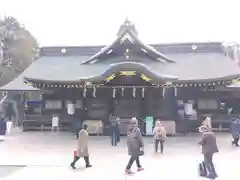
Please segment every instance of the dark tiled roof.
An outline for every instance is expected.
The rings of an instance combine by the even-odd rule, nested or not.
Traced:
[[[181,81],[199,81],[212,79],[220,79],[232,76],[240,76],[240,70],[236,63],[231,59],[223,54],[220,47],[221,43],[189,43],[185,44],[155,45],[155,48],[164,53],[163,54],[177,62],[175,63],[162,63],[151,61],[145,57],[136,57],[135,60],[148,66],[150,70],[157,74],[162,75],[176,76]],[[101,48],[98,46],[94,47],[65,47],[65,53],[60,52],[63,47],[51,47],[42,49],[42,57],[37,60],[16,79],[0,89],[5,90],[13,89],[24,90],[36,90],[28,85],[24,84],[23,77],[47,81],[78,81],[81,79],[102,75],[109,67],[113,63],[122,62],[124,58],[120,57],[110,58],[104,62],[92,64],[80,65],[80,63],[89,58]],[[192,44],[196,44],[198,47],[194,52],[192,49]]]
[[[156,50],[164,54],[169,54],[184,53],[182,54],[189,53],[194,53],[192,52],[201,53],[222,52],[223,52],[223,47],[221,42],[213,42],[205,43],[193,42],[191,43],[178,43],[158,44],[150,44],[150,46],[154,47]],[[106,46],[104,45],[101,45],[97,46],[67,46],[43,47],[41,49],[41,55],[44,56],[64,56],[62,55],[69,56],[73,55],[84,56],[91,56],[97,53],[103,48]],[[194,45],[198,47],[193,52],[192,48]],[[65,53],[62,53],[62,49],[66,49]]]
[[[170,57],[176,61],[176,63],[172,64],[167,63],[165,64],[149,61],[146,59],[142,59],[142,63],[145,60],[146,65],[153,71],[157,74],[162,74],[174,76],[178,77],[179,80],[203,80],[228,77],[226,76],[240,75],[240,70],[234,61],[220,53],[202,53],[198,54],[169,54],[166,56]],[[37,68],[33,74],[26,74],[25,76],[30,78],[47,80],[56,81],[73,81],[83,79],[94,76],[98,76],[108,69],[110,64],[113,63],[121,62],[122,58],[115,58],[105,62],[101,63],[85,65],[80,65],[81,61],[88,57],[79,57],[73,56],[71,57],[43,57],[39,59],[36,63]],[[139,57],[137,60],[141,62]]]

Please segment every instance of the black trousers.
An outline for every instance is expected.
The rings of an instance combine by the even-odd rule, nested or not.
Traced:
[[[213,163],[213,153],[206,153],[208,154],[204,154],[204,161],[208,175],[211,175],[217,177],[216,171]]]
[[[161,153],[163,153],[164,147],[164,140],[156,139],[155,140],[155,152],[158,152],[158,147],[160,143],[160,147]]]
[[[135,156],[131,156],[126,168],[126,170],[129,170],[130,169],[134,162],[135,161],[138,168],[142,168],[141,167],[139,159],[139,156],[133,157]]]
[[[86,166],[89,165],[90,165],[89,158],[89,156],[85,156],[84,159]],[[74,166],[76,163],[80,158],[81,157],[76,156],[71,164]]]
[[[117,132],[113,132],[111,135],[111,145],[113,146],[117,146]]]
[[[233,142],[232,142],[235,146],[239,146],[238,141],[239,143],[239,138],[234,138],[233,136]]]

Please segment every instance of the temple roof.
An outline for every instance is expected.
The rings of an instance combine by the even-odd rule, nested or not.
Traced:
[[[170,54],[167,56],[173,57],[177,62],[173,64],[167,64],[163,65],[156,62],[148,63],[147,65],[151,71],[157,74],[162,74],[174,76],[178,77],[178,80],[187,81],[200,81],[212,79],[217,79],[235,75],[240,75],[240,71],[235,62],[227,58],[220,53],[211,53],[203,54],[205,53],[195,54]],[[62,82],[78,81],[82,79],[86,79],[97,76],[101,76],[109,67],[110,65],[121,62],[121,57],[116,58],[112,59],[111,63],[107,62],[100,64],[78,65],[83,61],[90,56],[74,56],[56,57],[44,56],[39,59],[33,64],[33,68],[29,68],[30,73],[23,75],[28,78],[32,78],[36,80],[51,81],[64,81]]]
[[[235,61],[225,54],[223,43],[217,42],[195,43],[156,44],[154,45],[148,45],[144,43],[138,38],[138,34],[134,25],[127,20],[121,27],[114,42],[107,46],[53,47],[42,47],[40,57],[16,79],[0,89],[1,90],[37,90],[30,86],[23,83],[25,82],[36,84],[49,84],[64,83],[68,84],[72,83],[79,84],[83,84],[87,82],[98,83],[103,81],[113,73],[123,71],[136,71],[152,77],[152,84],[160,84],[164,81],[170,81],[176,83],[209,83],[216,84],[216,81],[228,81],[228,84],[232,79],[240,77],[240,70]]]
[[[194,45],[198,47],[197,51],[192,49],[193,44],[189,43],[181,44],[155,45],[155,48],[158,49],[170,58],[175,60],[175,63],[160,63],[156,61],[146,61],[146,57],[141,56],[136,57],[138,62],[135,64],[139,64],[142,66],[146,66],[149,71],[160,77],[170,77],[177,78],[177,82],[207,83],[216,80],[236,78],[240,76],[239,68],[233,60],[222,53],[220,49],[221,43],[194,43]],[[118,67],[118,64],[125,64],[122,60],[123,57],[119,56],[110,59],[112,60],[99,63],[87,64],[81,64],[87,59],[97,52],[102,47],[65,47],[63,51],[63,47],[46,47],[42,49],[42,56],[37,60],[17,78],[5,86],[0,89],[5,90],[18,89],[33,90],[31,86],[24,84],[24,79],[32,82],[41,83],[52,83],[56,82],[71,83],[75,83],[87,80],[96,77],[103,77],[104,73],[113,67]]]

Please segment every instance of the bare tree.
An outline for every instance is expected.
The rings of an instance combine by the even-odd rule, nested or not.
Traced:
[[[30,32],[26,30],[24,26],[19,23],[15,18],[11,17],[5,17],[4,19],[0,19],[0,85],[6,84],[12,80],[16,77],[28,67],[37,57],[39,48],[36,39],[32,36]]]

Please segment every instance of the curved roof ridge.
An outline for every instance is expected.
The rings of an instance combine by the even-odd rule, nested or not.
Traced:
[[[134,42],[135,41],[140,45],[140,49],[141,48],[148,52],[148,51],[156,56],[152,57],[150,55],[150,57],[155,60],[160,62],[164,62],[165,61],[170,63],[174,63],[175,61],[172,60],[156,50],[155,48],[142,42],[137,36],[135,33],[136,32],[135,27],[131,22],[130,24],[127,20],[121,27],[119,31],[116,39],[110,45],[106,46],[103,48],[97,53],[88,59],[82,62],[81,64],[95,63],[99,60],[95,60],[104,54],[109,52],[119,41],[127,35],[130,35],[131,39],[132,37]],[[132,30],[133,26],[135,28]],[[134,29],[134,33],[133,31]],[[111,55],[111,52],[110,53]]]

